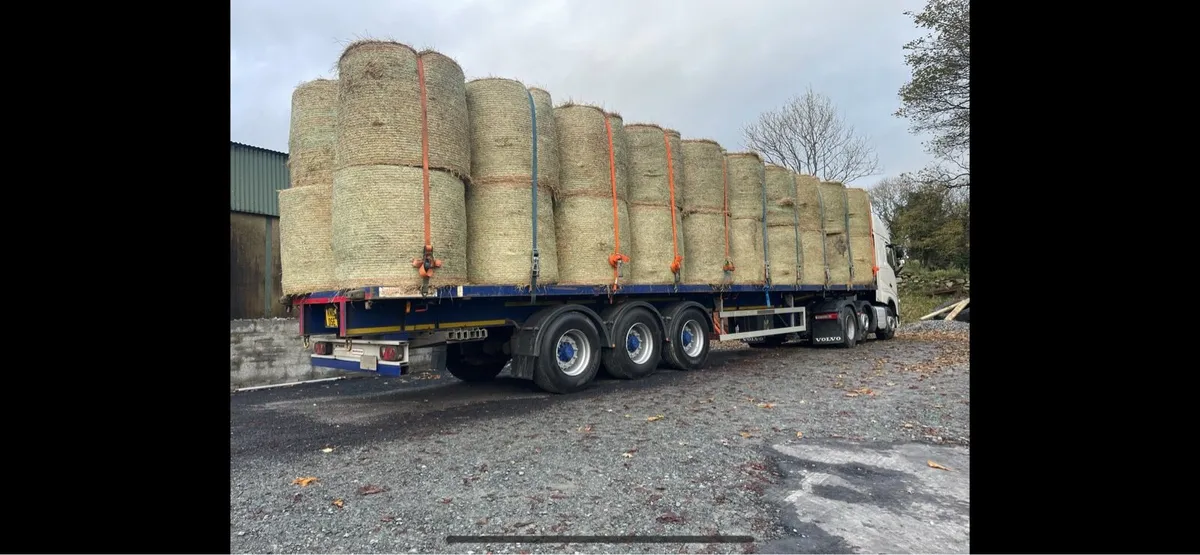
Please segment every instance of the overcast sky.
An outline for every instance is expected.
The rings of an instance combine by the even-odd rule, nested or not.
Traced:
[[[908,122],[892,115],[899,105],[897,90],[909,77],[901,46],[920,34],[903,11],[922,9],[921,0],[751,0],[739,3],[707,0],[360,0],[341,2],[309,0],[239,0],[231,2],[231,140],[286,153],[292,89],[302,82],[320,77],[336,78],[336,61],[347,43],[360,38],[386,38],[450,55],[462,65],[468,79],[489,76],[514,78],[549,90],[556,104],[569,100],[598,104],[621,113],[627,123],[650,122],[680,130],[685,138],[712,138],[731,151],[744,148],[741,128],[764,111],[774,109],[809,86],[830,97],[859,132],[873,139],[885,174],[859,179],[853,185],[871,187],[884,175],[920,170],[931,158],[922,151],[921,139],[908,134]]]

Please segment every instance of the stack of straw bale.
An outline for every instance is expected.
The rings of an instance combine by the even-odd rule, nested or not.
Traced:
[[[331,234],[332,193],[338,82],[332,80],[318,79],[301,84],[294,91],[292,97],[288,168],[290,175],[290,188],[279,191],[282,289],[285,296],[337,289]]]
[[[796,197],[796,209],[798,213],[802,262],[799,280],[801,285],[827,285],[826,268],[826,256],[823,226],[824,220],[823,204],[820,197],[820,180],[810,175],[794,174]]]
[[[676,276],[672,269],[675,257],[679,255],[681,268],[687,265],[684,258],[686,250],[682,226],[682,185],[684,176],[681,152],[681,137],[679,133],[653,124],[634,124],[625,127],[629,145],[629,213],[632,242],[631,256],[632,282],[649,284],[673,284]]]
[[[764,226],[763,214],[765,166],[758,154],[750,152],[726,153],[729,193],[731,248],[735,267],[734,282],[740,284],[763,284],[765,279],[764,271],[765,267],[763,238]]]
[[[464,181],[471,178],[469,123],[463,69],[452,59],[434,51],[417,52],[410,47],[396,42],[361,41],[348,46],[338,62],[339,78],[337,132],[333,186],[332,236],[337,278],[340,287],[389,286],[417,293],[425,283],[412,261],[422,257],[425,245],[424,165],[428,164],[430,241],[434,258],[443,262],[428,282],[430,286],[459,285],[467,282],[465,195]],[[419,72],[424,67],[424,102]],[[423,128],[422,114],[427,113],[427,129]],[[426,159],[423,143],[426,137],[429,150]]]
[[[682,282],[690,284],[719,285],[729,283],[732,278],[723,270],[727,263],[732,263],[731,256],[727,259],[730,242],[726,203],[726,180],[724,150],[717,142],[705,139],[688,139],[681,141],[682,167],[684,179],[676,184],[682,192],[683,224],[682,230],[684,249],[688,257],[683,267]]]
[[[839,182],[822,182],[819,187],[824,209],[824,221],[826,260],[829,268],[829,280],[831,285],[850,285],[850,246],[847,231],[847,210],[845,186]]]
[[[537,246],[539,253],[539,283],[553,283],[559,280],[559,269],[552,193],[557,192],[560,169],[557,132],[550,93],[540,89],[531,89],[513,79],[485,78],[466,83],[466,97],[470,118],[470,135],[472,180],[466,194],[468,275],[470,283],[516,285],[530,284],[533,241],[533,171],[535,136],[537,150]]]
[[[859,188],[846,188],[847,208],[849,219],[849,237],[852,266],[851,282],[855,285],[868,285],[873,282],[875,261],[874,248],[874,240],[872,227],[870,201],[867,191]]]
[[[559,190],[555,200],[554,215],[558,248],[559,283],[575,285],[612,284],[614,269],[609,262],[614,253],[628,258],[631,250],[628,199],[628,143],[621,116],[593,106],[566,104],[553,109],[558,136],[560,160]],[[630,269],[627,263],[622,269],[621,283],[630,283]],[[614,197],[613,175],[617,184]],[[617,207],[614,219],[614,198]],[[609,127],[612,137],[610,150]]]
[[[789,169],[772,164],[765,167],[767,205],[766,229],[768,234],[769,258],[772,284],[791,285],[796,284],[799,278],[800,254],[798,235],[794,173]]]

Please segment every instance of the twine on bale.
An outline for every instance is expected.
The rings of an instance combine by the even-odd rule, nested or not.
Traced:
[[[336,141],[336,129],[338,84],[336,80],[317,79],[300,84],[292,93],[287,166],[289,170],[291,187],[319,186],[328,188],[332,187],[332,175],[334,167],[334,153]]]
[[[793,204],[792,210],[795,247],[796,267],[795,276],[797,284],[800,284],[804,269],[804,263],[803,252],[801,247],[799,217],[799,208]],[[799,198],[799,187],[797,182],[798,174],[793,173],[791,177],[792,185],[792,198]]]
[[[672,240],[673,253],[674,255],[670,267],[671,271],[674,275],[674,282],[677,287],[680,280],[681,265],[683,258],[679,253],[678,238],[676,220],[676,207],[675,178],[674,165],[669,133],[664,130],[663,135],[667,161],[669,190],[670,190],[670,201]]]
[[[730,250],[730,227],[731,213],[729,203],[729,196],[728,177],[727,160],[722,154],[722,178],[723,200],[724,231],[725,239],[725,263],[723,267],[726,279],[732,280],[732,274],[735,270],[735,266],[733,265]]]

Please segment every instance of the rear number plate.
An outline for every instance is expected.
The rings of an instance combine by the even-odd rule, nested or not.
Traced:
[[[369,355],[363,355],[360,360],[360,369],[373,371],[377,370],[377,357]]]

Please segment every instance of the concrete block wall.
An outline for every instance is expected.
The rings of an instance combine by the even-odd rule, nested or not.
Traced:
[[[231,321],[231,390],[246,387],[277,384],[341,376],[369,376],[364,372],[346,372],[313,367],[310,361],[310,351],[304,350],[295,318],[273,318],[269,319],[247,319]],[[431,370],[434,359],[433,349],[415,349],[410,351],[410,364],[407,372],[417,372]]]

